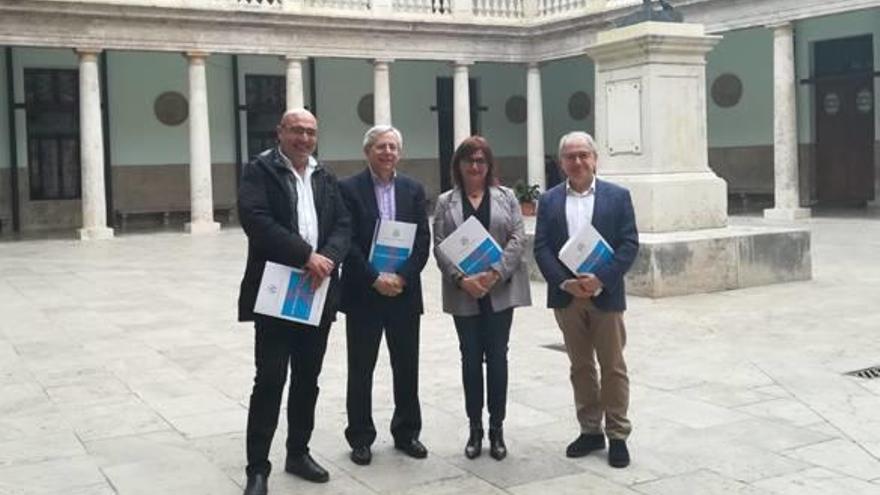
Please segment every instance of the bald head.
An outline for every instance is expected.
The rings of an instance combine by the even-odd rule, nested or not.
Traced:
[[[290,109],[284,113],[276,130],[279,146],[284,154],[296,169],[300,170],[306,166],[310,155],[314,152],[317,142],[317,120],[311,112],[303,108]]]
[[[281,121],[282,126],[289,120],[296,118],[302,118],[313,121],[317,124],[317,119],[308,109],[302,108],[296,108],[285,111],[282,116]]]

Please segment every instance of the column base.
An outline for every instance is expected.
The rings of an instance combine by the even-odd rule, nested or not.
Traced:
[[[77,231],[79,240],[85,241],[94,240],[110,239],[114,237],[114,231],[112,228],[104,227],[91,227],[89,228],[81,228]]]
[[[802,219],[811,218],[811,210],[808,208],[772,208],[764,210],[764,218],[770,220],[792,221]]]
[[[190,234],[197,235],[203,234],[207,234],[219,232],[220,228],[220,223],[216,222],[187,222],[185,225],[185,231]]]

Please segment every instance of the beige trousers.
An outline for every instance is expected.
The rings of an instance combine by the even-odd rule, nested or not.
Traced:
[[[583,434],[601,433],[603,416],[605,421],[605,434],[612,439],[626,439],[631,431],[631,424],[627,418],[629,399],[629,382],[623,351],[626,341],[626,334],[622,312],[609,312],[600,310],[588,299],[575,299],[566,308],[554,309],[554,315],[562,333],[571,364],[570,377],[573,388],[577,417]],[[601,378],[596,366],[597,359]]]

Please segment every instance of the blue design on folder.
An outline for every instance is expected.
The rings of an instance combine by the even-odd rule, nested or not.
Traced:
[[[376,244],[373,250],[372,257],[370,261],[373,266],[378,272],[395,273],[406,261],[410,254],[410,249]]]
[[[492,264],[501,261],[502,253],[498,248],[491,238],[486,238],[476,249],[460,262],[459,267],[466,275],[472,275],[489,270]]]
[[[605,242],[597,242],[593,250],[586,258],[582,264],[578,267],[577,274],[594,273],[596,268],[604,264],[610,263],[613,258],[613,252]]]
[[[315,292],[312,288],[310,280],[306,277],[304,273],[292,272],[289,279],[288,287],[286,292],[280,314],[291,317],[308,320],[310,315]]]

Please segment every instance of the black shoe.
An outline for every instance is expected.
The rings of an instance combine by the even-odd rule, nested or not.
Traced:
[[[484,431],[482,425],[472,425],[470,428],[470,434],[464,451],[465,455],[468,459],[474,459],[481,455],[482,447],[482,440],[484,435]]]
[[[243,495],[267,495],[267,475],[260,473],[256,473],[256,474],[248,476],[246,486]]]
[[[499,461],[503,459],[507,456],[507,449],[503,437],[503,428],[489,428],[490,452],[490,456]]]
[[[285,465],[285,471],[295,475],[306,480],[318,483],[323,483],[329,481],[329,473],[322,467],[307,453],[302,455],[293,457],[288,456]]]
[[[411,457],[418,459],[426,458],[428,454],[427,448],[417,439],[414,438],[407,441],[399,442],[395,440],[395,449],[399,450]]]
[[[625,440],[619,439],[609,439],[609,446],[608,461],[610,466],[617,468],[624,468],[630,464],[630,456]]]
[[[353,462],[358,465],[369,465],[371,462],[371,458],[372,458],[370,446],[358,446],[353,448],[350,457]]]
[[[594,434],[582,434],[570,444],[568,446],[566,450],[566,456],[571,458],[582,457],[596,450],[601,450],[605,448],[605,437],[600,433]]]

